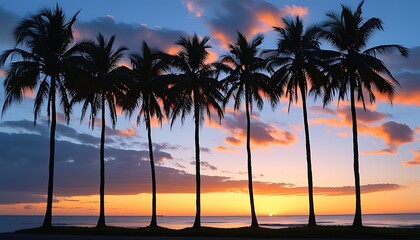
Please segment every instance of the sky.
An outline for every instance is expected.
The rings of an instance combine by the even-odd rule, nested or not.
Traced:
[[[69,17],[80,10],[73,31],[76,40],[91,39],[99,32],[108,37],[116,35],[116,46],[125,45],[130,49],[128,53],[139,51],[141,42],[145,40],[151,45],[172,54],[180,50],[174,43],[182,36],[209,36],[211,45],[209,63],[226,53],[228,44],[235,41],[236,32],[240,31],[250,38],[259,32],[265,35],[262,49],[275,48],[278,37],[271,26],[282,26],[281,17],[302,16],[305,25],[318,24],[326,19],[325,12],[340,11],[342,4],[355,8],[359,1],[239,0],[126,0],[118,1],[44,0],[34,1],[0,1],[0,52],[14,47],[12,32],[19,20],[30,14],[36,14],[42,7],[53,8],[57,2]],[[365,112],[359,103],[357,108],[359,132],[360,169],[362,189],[362,209],[364,213],[383,213],[420,212],[420,121],[420,34],[418,30],[420,2],[415,0],[398,1],[365,0],[363,18],[380,17],[384,24],[384,31],[374,33],[367,47],[383,44],[400,44],[410,49],[409,59],[393,55],[379,56],[386,64],[400,84],[392,103],[384,96],[377,95],[377,103],[369,104]],[[274,110],[267,102],[262,111],[255,110],[252,116],[251,135],[253,170],[257,214],[262,216],[275,215],[308,214],[305,144],[301,103],[293,104],[288,112],[286,98]],[[33,121],[33,106],[34,92],[25,92],[25,101],[12,105],[0,120],[0,214],[43,214],[45,210],[48,170],[49,127],[46,118],[46,105],[35,127]],[[308,103],[315,199],[315,213],[320,214],[350,214],[354,213],[353,162],[350,107],[348,101],[334,101],[324,109],[321,102],[309,96]],[[215,121],[207,121],[201,126],[202,215],[249,215],[249,201],[247,189],[245,135],[245,116],[243,108],[235,112],[229,104],[220,125]],[[100,124],[89,129],[87,120],[80,121],[80,106],[75,106],[69,126],[63,121],[62,112],[58,113],[54,199],[54,215],[97,215],[99,204],[99,150]],[[141,123],[137,126],[135,117],[131,118],[119,113],[116,129],[106,128],[105,170],[106,174],[106,215],[151,215],[151,185],[145,125]],[[195,215],[194,120],[190,114],[183,125],[178,120],[171,129],[165,120],[163,125],[153,124],[152,132],[157,163],[157,213],[163,215]],[[3,81],[8,64],[0,70],[0,80]],[[1,85],[0,104],[4,102],[4,91]],[[323,48],[332,48],[326,43],[322,43]],[[121,64],[130,65],[126,58]]]

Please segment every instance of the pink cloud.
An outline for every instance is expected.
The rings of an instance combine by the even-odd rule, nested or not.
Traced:
[[[382,138],[391,150],[395,150],[399,146],[402,144],[409,143],[414,141],[414,131],[410,127],[405,124],[392,121],[389,121],[379,126],[371,127],[362,130],[363,132],[367,132],[372,135],[376,137]]]
[[[308,14],[308,10],[307,7],[295,6],[296,5],[290,6],[287,5],[281,8],[265,1],[251,0],[223,0],[219,1],[196,1],[192,4],[186,4],[188,11],[195,14],[204,15],[205,24],[209,27],[211,35],[222,47],[227,48],[229,43],[236,41],[236,31],[240,32],[249,38],[258,33],[264,33],[272,30],[273,26],[281,27],[282,23],[281,19],[286,16],[297,15],[303,16]],[[206,12],[202,11],[197,11],[200,9],[206,9]]]
[[[107,136],[112,136],[125,137],[131,137],[135,135],[136,134],[136,130],[133,128],[122,129],[120,130],[118,129],[114,130],[110,128],[107,128]]]
[[[289,15],[300,16],[304,16],[308,15],[309,11],[308,7],[305,7],[293,5],[292,6],[286,5],[283,9],[284,12]]]
[[[242,144],[242,140],[239,139],[232,136],[227,137],[225,138],[225,142],[231,145],[235,145],[238,146]]]
[[[139,50],[142,41],[147,41],[151,47],[157,47],[165,51],[172,49],[174,51],[176,50],[172,48],[179,39],[180,36],[189,36],[185,31],[175,30],[165,28],[157,27],[152,28],[147,26],[146,24],[134,24],[118,22],[113,16],[106,16],[104,17],[96,18],[90,21],[77,21],[73,29],[74,36],[75,40],[79,41],[85,39],[93,39],[100,31],[107,39],[113,35],[116,35],[116,39],[115,46],[123,45],[129,48],[130,50],[135,51]]]
[[[260,119],[258,115],[253,115],[251,122],[251,143],[256,146],[263,146],[267,147],[273,145],[281,145],[286,146],[297,142],[297,137],[294,133],[284,130],[280,129],[276,126],[265,123]],[[222,127],[229,135],[225,140],[225,142],[231,145],[235,146],[242,145],[246,140],[246,127],[245,114],[241,112],[237,112],[234,114],[226,114],[224,119],[222,121]]]
[[[215,150],[220,151],[225,151],[232,152],[236,151],[234,149],[219,145],[220,146],[216,146],[215,149]]]
[[[386,119],[389,115],[381,112],[369,110],[364,111],[363,107],[356,107],[356,111],[358,124],[358,129],[359,133],[369,135],[383,139],[385,143],[388,147],[380,150],[369,151],[361,152],[364,154],[395,154],[398,148],[402,144],[409,143],[414,141],[414,131],[408,126],[406,124],[389,121],[373,127],[372,124]],[[336,111],[336,117],[326,118],[317,118],[310,120],[311,123],[316,124],[321,124],[337,128],[350,127],[352,126],[351,114],[349,105]],[[311,107],[310,109],[311,113],[319,114],[320,113],[325,113],[329,115],[333,115],[330,109],[325,110],[318,107]],[[346,137],[350,136],[350,132],[340,132],[336,134],[341,137]]]
[[[338,117],[332,118],[316,118],[309,121],[315,124],[322,124],[335,127],[347,127],[352,125],[352,119],[351,115],[350,106],[344,106],[339,109],[340,110],[334,111],[328,108],[324,108],[315,106],[310,108],[310,112],[313,114],[322,114],[335,115]],[[356,106],[356,113],[358,124],[362,127],[366,125],[384,120],[384,119],[390,115],[372,110],[366,109],[366,112],[363,107]]]
[[[116,131],[118,136],[134,136],[136,132],[134,128],[126,128],[128,129],[118,130]]]
[[[204,11],[205,10],[196,3],[196,2],[189,0],[183,2],[187,9],[190,13],[194,14],[195,17],[201,17],[203,15]]]
[[[391,148],[385,148],[385,149],[374,151],[366,151],[361,153],[367,155],[386,154],[392,154],[392,155],[396,154],[396,150]]]
[[[403,164],[406,166],[420,166],[420,150],[415,150],[413,151],[412,151],[414,155],[413,159],[409,160],[410,161],[405,161]]]
[[[410,49],[410,54],[409,58],[404,58],[400,56],[394,55],[387,55],[384,59],[391,71],[391,72],[396,73],[394,76],[400,84],[400,86],[397,86],[394,98],[392,102],[396,104],[409,105],[420,106],[420,68],[418,63],[420,60],[420,47],[417,46]],[[378,95],[378,101],[388,102],[389,100],[386,96]]]
[[[318,115],[316,114],[320,114],[335,115],[336,113],[336,111],[332,110],[331,109],[327,107],[316,106],[312,106],[308,108],[310,109],[308,110],[312,113],[310,114]]]

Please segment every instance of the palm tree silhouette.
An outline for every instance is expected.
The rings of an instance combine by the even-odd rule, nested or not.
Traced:
[[[264,53],[269,55],[269,63],[268,67],[273,73],[272,78],[274,86],[274,92],[280,95],[284,95],[289,98],[289,111],[291,103],[297,102],[300,94],[302,101],[302,105],[304,122],[306,145],[307,175],[308,181],[309,209],[309,215],[308,226],[316,226],[316,222],[313,197],[313,185],[310,140],[306,102],[309,86],[322,86],[327,82],[327,78],[322,72],[321,64],[322,66],[322,55],[327,55],[325,51],[321,50],[318,35],[320,29],[316,26],[312,26],[305,29],[302,21],[298,16],[293,20],[289,21],[283,18],[284,28],[273,27],[280,34],[277,49],[273,50],[264,51]]]
[[[55,144],[56,118],[56,94],[60,96],[61,100],[60,104],[62,108],[68,125],[70,109],[68,100],[66,90],[63,84],[63,73],[67,64],[67,60],[75,53],[75,48],[71,45],[73,40],[72,27],[78,14],[77,12],[70,20],[66,22],[66,17],[62,9],[57,4],[54,9],[42,9],[37,15],[31,15],[27,18],[22,20],[15,29],[14,33],[16,41],[16,46],[21,45],[22,49],[17,47],[4,51],[0,57],[0,65],[3,65],[9,57],[18,56],[22,60],[12,62],[10,68],[7,72],[4,80],[5,100],[2,110],[2,116],[8,107],[14,102],[20,102],[24,97],[24,91],[39,88],[35,98],[34,107],[34,124],[36,124],[37,118],[40,114],[40,110],[43,104],[47,101],[47,111],[48,121],[51,120],[50,133],[49,168],[47,203],[43,227],[52,227],[52,210],[53,196]]]
[[[237,42],[234,44],[229,44],[230,52],[229,54],[222,56],[221,63],[222,63],[221,68],[229,74],[223,81],[227,91],[225,101],[225,105],[232,96],[234,100],[234,109],[239,109],[242,102],[242,98],[245,98],[245,102],[247,129],[246,130],[247,137],[246,142],[248,173],[248,183],[250,200],[251,214],[251,227],[258,227],[258,223],[255,210],[252,177],[251,150],[250,136],[251,134],[251,117],[254,101],[256,102],[258,109],[262,109],[264,101],[261,95],[262,94],[271,92],[269,77],[262,72],[266,70],[266,61],[258,56],[259,54],[259,47],[263,41],[263,35],[258,35],[249,43],[243,35],[238,32]]]
[[[155,117],[161,125],[164,115],[160,104],[166,102],[166,94],[168,90],[168,82],[163,74],[168,70],[170,59],[167,55],[156,49],[150,48],[146,42],[143,42],[141,48],[141,53],[130,54],[131,63],[133,67],[133,70],[136,75],[136,80],[131,83],[122,102],[123,109],[131,116],[138,107],[139,111],[137,118],[137,124],[139,124],[142,118],[144,118],[148,135],[148,142],[152,182],[152,216],[150,224],[151,227],[157,227],[156,198],[156,179],[151,128],[151,118]]]
[[[380,54],[398,51],[403,56],[408,56],[408,49],[399,45],[381,45],[365,49],[369,39],[375,31],[383,30],[382,21],[378,18],[371,18],[365,21],[362,16],[362,8],[364,1],[362,1],[354,12],[349,8],[343,5],[341,13],[327,12],[328,19],[323,25],[321,36],[329,42],[340,53],[340,57],[336,61],[332,63],[328,70],[331,81],[326,89],[324,100],[324,105],[331,101],[337,92],[339,99],[343,99],[350,94],[350,103],[352,119],[353,145],[355,186],[356,204],[353,226],[358,227],[362,227],[361,198],[360,186],[359,163],[358,142],[357,119],[355,105],[355,95],[357,95],[357,100],[361,101],[365,110],[365,95],[367,94],[371,103],[376,100],[373,88],[382,94],[386,94],[391,101],[395,92],[395,87],[399,85],[397,81],[392,75],[383,62],[375,57]]]
[[[173,65],[180,73],[174,76],[175,82],[169,91],[169,95],[175,103],[172,108],[171,117],[171,127],[177,117],[181,117],[182,124],[187,114],[193,109],[194,113],[195,131],[195,148],[196,170],[196,214],[193,227],[197,228],[201,227],[201,194],[200,171],[200,155],[199,132],[200,124],[204,122],[205,118],[205,112],[211,120],[211,114],[214,110],[220,120],[223,116],[223,110],[221,104],[224,99],[221,89],[221,84],[217,79],[218,71],[213,64],[205,64],[209,54],[207,50],[211,46],[207,45],[209,38],[205,37],[201,39],[195,34],[190,38],[186,38],[182,37],[177,43],[182,49],[180,53],[173,57]]]
[[[74,71],[76,74],[69,76],[66,85],[72,97],[72,104],[78,102],[82,102],[81,122],[90,106],[91,109],[89,117],[89,122],[93,129],[97,115],[101,110],[101,128],[100,151],[100,212],[97,227],[105,227],[104,193],[105,187],[105,158],[104,154],[105,134],[105,130],[106,126],[105,121],[106,103],[108,106],[112,128],[115,128],[117,119],[116,106],[116,99],[121,97],[127,89],[126,86],[131,79],[130,70],[122,66],[117,66],[127,48],[121,47],[114,51],[113,46],[116,36],[112,36],[108,42],[100,32],[96,38],[97,42],[87,41],[80,43],[80,52],[82,53],[84,61],[79,61],[78,65],[79,71]]]

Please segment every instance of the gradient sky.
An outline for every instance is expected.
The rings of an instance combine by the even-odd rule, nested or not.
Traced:
[[[257,33],[265,34],[264,48],[275,48],[277,35],[271,31],[273,25],[281,26],[281,17],[302,16],[305,24],[316,24],[326,19],[325,11],[340,11],[340,3],[356,8],[358,1],[340,1],[322,0],[318,1],[198,0],[151,0],[147,1],[121,0],[117,5],[114,1],[86,0],[35,1],[16,0],[0,2],[0,51],[12,48],[14,44],[11,32],[21,18],[38,11],[42,7],[54,7],[57,1],[69,17],[81,10],[74,28],[74,35],[77,40],[94,37],[99,31],[106,36],[117,35],[117,45],[123,44],[137,52],[143,39],[169,53],[176,53],[178,49],[174,44],[179,37],[194,34],[211,37],[211,61],[226,52],[226,44],[235,40],[236,30],[250,37]],[[410,49],[410,56],[407,60],[396,56],[381,56],[400,84],[392,106],[386,98],[378,95],[376,104],[369,105],[366,112],[358,105],[360,165],[362,189],[362,208],[364,213],[420,212],[420,111],[420,34],[418,30],[420,2],[416,0],[398,1],[367,0],[364,5],[364,18],[377,17],[383,19],[385,31],[375,33],[368,46],[383,44],[401,44]],[[255,185],[257,214],[307,214],[306,162],[301,103],[295,104],[287,113],[287,101],[283,100],[274,110],[267,103],[262,111],[255,111],[252,120],[253,169]],[[44,116],[34,127],[32,110],[34,93],[28,92],[26,100],[11,107],[0,121],[0,214],[44,214],[47,184],[48,146],[49,128]],[[351,120],[348,102],[343,100],[339,106],[334,102],[325,108],[311,97],[308,102],[315,191],[315,209],[317,214],[354,213]],[[247,192],[245,136],[245,115],[228,107],[221,126],[215,121],[205,123],[201,128],[202,164],[202,215],[249,215],[249,202]],[[99,124],[92,132],[86,120],[80,123],[80,111],[76,108],[67,127],[62,120],[62,113],[58,115],[54,214],[93,215],[98,214],[99,168]],[[116,130],[107,128],[106,151],[106,213],[110,215],[150,215],[150,172],[144,123],[136,127],[135,118],[129,119],[120,113]],[[177,121],[171,131],[167,124],[153,127],[153,137],[158,164],[157,168],[158,214],[171,215],[193,215],[195,210],[194,153],[193,123],[191,115],[183,126]],[[0,86],[0,104],[4,101],[3,90]],[[0,72],[0,80],[4,78],[4,67]]]

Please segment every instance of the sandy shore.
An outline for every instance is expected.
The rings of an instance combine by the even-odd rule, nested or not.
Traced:
[[[257,240],[268,239],[266,238],[248,238],[214,237],[172,237],[158,236],[160,237],[152,236],[100,236],[78,235],[60,235],[50,234],[46,235],[42,234],[24,234],[7,233],[3,234],[0,234],[0,240],[57,240],[57,239],[62,240],[165,240],[227,240]],[[283,240],[307,240],[311,239],[322,240],[330,240],[333,238],[280,238]],[[345,240],[369,240],[382,239],[384,238],[345,238]],[[398,238],[402,240],[413,239],[415,238]],[[391,238],[394,240],[398,240],[397,238]]]
[[[160,237],[154,236],[100,236],[78,235],[60,235],[50,234],[46,235],[42,234],[22,234],[9,233],[5,234],[0,234],[0,240],[29,240],[27,239],[34,240],[93,240],[165,240],[210,240],[258,240],[254,238],[234,238],[212,237],[176,237],[170,236],[172,237],[158,236]],[[293,240],[299,240],[298,238]],[[282,240],[287,240],[286,238]]]

